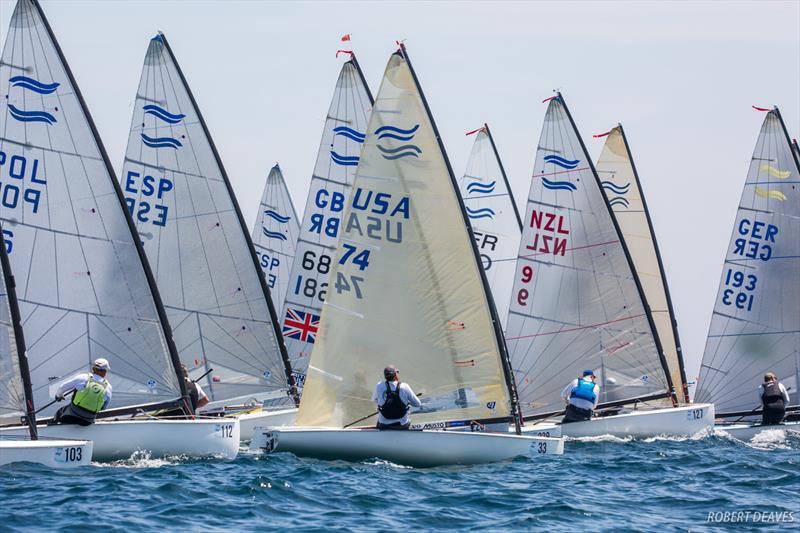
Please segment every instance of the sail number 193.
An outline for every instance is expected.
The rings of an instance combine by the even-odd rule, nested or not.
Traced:
[[[758,280],[757,276],[753,274],[747,274],[729,267],[725,273],[724,282],[725,287],[722,293],[722,304],[729,306],[734,306],[739,309],[751,311],[754,298],[754,292],[756,288]]]

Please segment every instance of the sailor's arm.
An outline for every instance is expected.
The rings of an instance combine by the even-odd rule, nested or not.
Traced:
[[[55,399],[63,399],[67,393],[73,389],[80,389],[84,387],[87,379],[86,374],[78,374],[71,379],[67,381],[62,383],[58,388],[55,395]]]
[[[418,408],[422,406],[421,402],[412,389],[409,385],[403,383],[403,387],[407,395],[407,399],[409,404],[413,406]]]
[[[101,409],[102,410],[106,409],[112,397],[112,388],[109,382],[106,387],[104,394],[104,401],[103,405]]]
[[[198,409],[203,407],[209,403],[209,399],[207,395],[199,384],[195,383],[196,388],[198,393],[198,402],[197,407]]]
[[[570,396],[572,391],[575,386],[577,386],[577,380],[573,380],[564,388],[561,394],[561,398],[563,399],[565,403],[569,403]]]
[[[598,405],[600,396],[600,390],[599,386],[595,383],[594,390],[594,394],[595,396],[593,404],[593,409],[596,409]]]
[[[781,392],[786,406],[788,407],[790,402],[790,400],[788,392],[784,385],[781,383],[779,386]]]

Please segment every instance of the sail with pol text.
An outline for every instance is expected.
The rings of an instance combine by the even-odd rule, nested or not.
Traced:
[[[95,358],[108,358],[114,377],[114,393],[106,415],[135,410],[141,406],[176,405],[185,393],[183,381],[178,379],[177,357],[157,290],[111,166],[81,94],[37,1],[19,0],[14,11],[0,64],[0,82],[6,95],[0,115],[0,180],[4,200],[0,212],[6,248],[16,278],[18,299],[25,330],[34,404],[46,406],[60,383],[79,372],[85,372]],[[53,415],[58,405],[43,410],[43,416]]]
[[[329,279],[335,252],[341,235],[344,210],[350,199],[352,185],[365,136],[373,99],[356,58],[353,54],[342,66],[325,120],[323,134],[314,168],[287,289],[281,318],[286,346],[299,386],[303,385],[308,360],[315,343],[319,327],[323,303],[331,290]]]
[[[121,180],[126,202],[155,275],[174,334],[181,360],[194,378],[208,374],[201,384],[212,402],[243,401],[253,398],[289,404],[293,379],[267,285],[229,180],[205,122],[165,36],[160,33],[149,42],[135,101],[133,116]]]
[[[601,403],[651,396],[668,397],[673,387],[661,355],[660,345],[629,255],[597,175],[562,96],[550,97],[537,151],[527,204],[506,333],[511,360],[518,386],[523,414],[535,414],[560,411],[564,405],[559,393],[571,380],[580,377],[583,369],[592,368],[599,378]]]
[[[365,137],[352,192],[342,223],[342,234],[332,265],[329,290],[311,360],[296,425],[342,428],[360,419],[365,421],[376,410],[371,395],[387,364],[397,364],[403,379],[423,395],[423,410],[413,414],[415,422],[487,419],[496,417],[510,420],[514,408],[501,331],[453,173],[426,102],[403,46],[389,59]]]
[[[253,230],[252,237],[259,263],[267,281],[275,309],[281,311],[285,299],[290,271],[293,262],[300,226],[295,209],[280,167],[276,164],[270,171],[266,181],[255,226]]]
[[[481,128],[468,134],[475,134],[475,139],[465,173],[459,181],[459,188],[481,257],[483,267],[489,282],[501,324],[505,328],[513,283],[517,254],[521,233],[521,220],[501,161],[488,125],[487,123]]]
[[[662,346],[672,382],[676,387],[678,404],[689,402],[682,351],[664,267],[642,187],[630,150],[626,135],[621,124],[604,134],[605,144],[596,165],[596,169],[613,214],[622,233],[647,301]]]
[[[774,372],[789,391],[791,405],[797,405],[800,385],[800,235],[800,154],[794,151],[779,111],[775,108],[767,112],[753,152],[726,254],[699,377],[696,401],[714,402],[719,412],[747,411],[753,408],[756,387],[762,383],[765,372]]]

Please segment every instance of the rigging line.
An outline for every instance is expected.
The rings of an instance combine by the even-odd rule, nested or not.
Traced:
[[[252,337],[258,345],[260,353],[266,357],[263,359],[259,358],[258,355],[248,349],[214,318],[215,317],[207,317],[235,343],[240,346],[242,350],[254,360],[264,364],[272,364],[283,369],[283,360],[271,358],[270,355],[276,353],[279,348],[275,345],[266,347],[262,344],[261,339],[262,335],[255,334],[253,330],[257,328],[252,327],[245,329]],[[272,327],[272,322],[262,322],[248,321],[245,319],[240,322],[250,322],[251,327],[254,323],[263,327],[270,331]],[[265,337],[269,339],[269,335],[263,335]],[[259,367],[251,365],[258,369]]]
[[[625,317],[604,322],[595,324],[562,330],[515,337],[509,337],[508,340],[515,340],[542,336],[546,336],[589,329],[598,328],[602,326],[639,318],[645,315],[643,314],[633,316]]]

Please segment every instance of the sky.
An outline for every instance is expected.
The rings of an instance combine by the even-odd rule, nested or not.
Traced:
[[[106,1],[41,0],[44,9],[82,91],[116,171],[121,170],[143,58],[150,38],[160,29],[167,35],[218,147],[248,225],[253,225],[268,168],[280,162],[298,213],[303,210],[326,115],[343,58],[335,58],[336,49],[352,46],[374,94],[396,40],[404,40],[456,174],[463,172],[473,139],[463,134],[489,122],[516,199],[521,202],[527,195],[536,147],[546,106],[541,101],[560,89],[594,160],[603,144],[590,136],[623,123],[653,220],[668,279],[690,379],[697,375],[725,254],[749,162],[763,116],[750,105],[780,108],[791,137],[800,137],[800,1],[633,2],[577,1],[543,2],[418,2]],[[0,40],[4,42],[15,2],[0,0]],[[339,40],[344,33],[353,35],[349,46]]]

